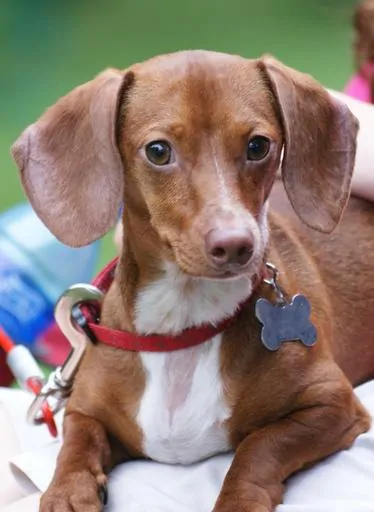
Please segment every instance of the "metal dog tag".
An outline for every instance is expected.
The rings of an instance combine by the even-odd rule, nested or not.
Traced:
[[[257,299],[255,309],[256,317],[263,325],[261,335],[262,342],[267,349],[271,351],[278,350],[284,341],[301,341],[305,346],[309,347],[315,344],[317,336],[317,332],[315,327],[310,321],[311,306],[308,300],[305,296],[299,294],[294,296],[291,301],[287,301],[283,292],[277,281],[278,273],[276,267],[270,263],[266,263],[266,267],[272,272],[272,277],[263,281],[272,287],[276,295],[276,303],[274,304],[264,298]]]
[[[262,342],[267,349],[271,351],[278,350],[283,342],[300,340],[307,347],[315,345],[317,334],[316,329],[309,319],[311,310],[309,301],[304,295],[295,295],[289,303],[277,304],[273,304],[263,297],[256,302],[256,316],[263,325],[261,335]]]

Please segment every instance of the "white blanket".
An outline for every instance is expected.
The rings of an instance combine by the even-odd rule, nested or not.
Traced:
[[[150,462],[133,462],[121,465],[111,474],[109,485],[109,504],[107,508],[109,512],[210,512],[232,459],[232,455],[222,455],[189,467],[171,466]],[[367,433],[360,436],[349,451],[339,453],[320,463],[313,468],[297,475],[290,480],[287,487],[284,503],[277,508],[277,512],[374,512],[374,427]],[[20,391],[0,389],[0,403],[3,403],[10,416],[21,446],[20,453],[13,457],[10,462],[14,477],[27,493],[36,489],[44,491],[50,482],[54,470],[56,458],[60,445],[59,441],[51,441],[44,427],[32,427],[25,424],[25,412],[30,400],[30,396]],[[356,393],[374,417],[374,380],[356,389]],[[27,512],[37,511],[29,506]],[[0,438],[0,443],[7,441]]]

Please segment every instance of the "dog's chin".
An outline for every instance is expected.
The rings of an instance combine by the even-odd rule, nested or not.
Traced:
[[[207,281],[226,282],[238,281],[244,277],[250,278],[251,274],[251,273],[247,272],[239,273],[241,274],[236,273],[232,273],[228,272],[227,274],[216,276],[205,276],[203,275],[199,278]]]
[[[181,272],[190,277],[194,279],[199,279],[209,281],[223,282],[234,281],[239,280],[245,277],[249,279],[258,272],[257,265],[252,265],[252,264],[240,269],[226,270],[220,270],[213,268],[203,269],[193,268],[188,266],[184,264],[180,264],[177,260],[176,263]]]

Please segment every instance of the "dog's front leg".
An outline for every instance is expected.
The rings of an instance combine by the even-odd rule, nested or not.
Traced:
[[[297,471],[339,450],[349,448],[358,435],[366,431],[370,425],[370,420],[366,412],[355,398],[348,384],[331,386],[331,382],[317,384],[318,389],[313,402],[310,395],[307,402],[288,416],[248,435],[238,446],[232,465],[226,477],[213,512],[270,512],[282,501],[284,481]]]
[[[102,424],[93,418],[75,412],[66,415],[64,422],[64,443],[57,461],[57,466],[52,483],[41,499],[40,512],[97,512],[102,510],[106,495],[106,473],[109,469],[111,454],[110,443],[106,432]]]

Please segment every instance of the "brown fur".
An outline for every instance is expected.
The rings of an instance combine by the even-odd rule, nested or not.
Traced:
[[[204,239],[213,228],[231,229],[233,222],[245,224],[248,210],[258,220],[274,183],[283,144],[285,149],[282,171],[285,187],[297,218],[278,182],[271,195],[269,260],[277,265],[287,294],[306,293],[312,304],[312,319],[318,330],[318,343],[308,350],[299,343],[288,343],[275,353],[266,350],[260,340],[260,326],[254,315],[255,299],[272,295],[267,285],[259,286],[248,305],[224,334],[221,355],[221,371],[226,398],[233,412],[227,426],[235,456],[214,511],[270,512],[282,499],[284,481],[296,471],[351,445],[357,435],[369,429],[370,419],[354,395],[351,386],[373,376],[374,345],[372,341],[374,301],[373,273],[370,257],[373,243],[374,205],[352,200],[338,229],[331,236],[325,235],[337,226],[347,201],[354,159],[357,122],[345,106],[336,102],[311,78],[294,71],[269,58],[253,61],[211,52],[184,52],[156,58],[125,71],[108,92],[105,73],[83,87],[85,92],[78,102],[76,90],[59,102],[18,140],[15,151],[27,193],[45,222],[62,239],[73,244],[94,239],[113,222],[124,181],[123,249],[113,286],[107,294],[102,313],[102,323],[117,329],[134,329],[134,303],[139,290],[162,274],[161,261],[172,260],[185,272],[198,277],[220,278],[222,274],[206,257]],[[96,488],[104,483],[109,467],[122,458],[142,456],[142,433],[134,419],[145,388],[145,377],[139,356],[99,344],[88,351],[81,366],[66,411],[64,443],[53,482],[41,501],[42,512],[102,510]],[[176,162],[167,169],[155,168],[144,159],[143,149],[146,142],[167,138],[176,150]],[[270,153],[263,161],[247,162],[245,156],[247,139],[255,134],[265,135],[272,140]],[[76,128],[76,109],[88,126],[79,131],[81,148],[79,158],[66,147],[66,133]],[[229,197],[237,213],[234,219],[222,205],[214,161],[223,170]],[[265,253],[242,269],[231,269],[230,273],[261,272]],[[85,211],[77,188],[84,188],[90,195],[91,206]],[[99,100],[104,107],[100,112],[101,120],[92,115],[92,108]],[[124,166],[120,180],[116,163],[117,150]],[[65,211],[71,214],[67,221],[55,213]],[[45,162],[55,165],[47,176]],[[82,161],[94,166],[92,175]],[[118,442],[124,449],[123,453],[113,446]]]

